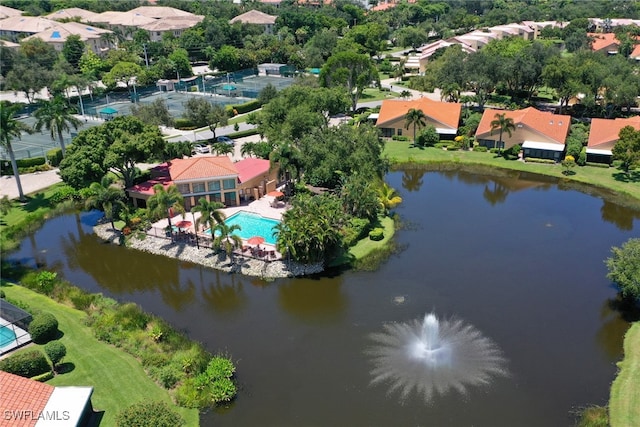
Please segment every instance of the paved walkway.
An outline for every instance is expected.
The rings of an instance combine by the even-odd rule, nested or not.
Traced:
[[[24,174],[20,175],[20,179],[24,194],[26,195],[40,191],[62,181],[58,173],[58,169],[48,171],[31,173],[32,174]],[[13,175],[8,175],[0,177],[0,197],[8,196],[11,199],[16,199],[19,197],[17,185]]]

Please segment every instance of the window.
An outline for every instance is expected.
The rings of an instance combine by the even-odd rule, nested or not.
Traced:
[[[203,183],[192,183],[193,193],[204,193],[205,191],[205,184]]]
[[[236,192],[228,192],[224,194],[225,198],[225,202],[224,202],[226,206],[235,206],[236,204]]]
[[[394,129],[390,128],[382,128],[382,136],[388,138],[392,137],[394,134]]]
[[[397,129],[397,134],[398,136],[402,136],[402,129]]]
[[[190,193],[190,189],[189,184],[178,184],[178,189],[181,194],[188,194]]]
[[[222,202],[221,193],[217,192],[218,193],[212,193],[210,196],[210,201],[215,202]]]
[[[234,179],[226,179],[224,180],[223,181],[223,187],[225,190],[229,189],[233,189],[235,188],[236,180]]]
[[[212,192],[213,191],[219,191],[221,187],[220,186],[220,181],[212,181],[208,183],[208,191]]]

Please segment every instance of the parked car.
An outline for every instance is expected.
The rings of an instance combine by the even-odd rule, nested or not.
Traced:
[[[196,144],[195,146],[194,144],[193,152],[196,153],[204,154],[205,153],[210,153],[210,147],[207,145],[200,144]]]
[[[216,142],[219,143],[224,143],[230,145],[234,145],[234,140],[226,136],[219,136],[216,138]]]

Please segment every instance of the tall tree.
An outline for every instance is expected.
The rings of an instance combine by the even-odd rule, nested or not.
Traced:
[[[131,93],[131,85],[134,84],[135,77],[142,72],[142,68],[137,64],[130,62],[119,62],[114,65],[108,73],[104,74],[102,81],[108,87],[115,87],[119,83],[124,83],[129,93]]]
[[[612,256],[605,261],[609,271],[607,277],[615,283],[619,288],[623,297],[635,301],[640,300],[640,239],[636,238],[632,238],[627,241],[620,247],[611,247]]]
[[[147,201],[147,206],[152,217],[157,218],[166,217],[168,221],[168,230],[173,234],[171,220],[172,213],[185,213],[184,200],[176,185],[169,185],[165,191],[165,189],[162,184],[157,184],[153,187],[154,193]]]
[[[23,132],[31,133],[32,131],[30,127],[15,118],[15,116],[22,108],[20,104],[12,104],[7,101],[0,101],[0,144],[9,154],[15,179],[18,189],[20,201],[25,201],[25,197],[23,191],[16,159],[11,143],[14,138],[20,139]]]
[[[330,57],[322,68],[319,77],[323,86],[328,87],[344,87],[351,101],[352,112],[356,110],[358,101],[362,95],[364,89],[374,84],[379,85],[379,79],[378,72],[369,55],[365,54],[361,54],[351,51],[343,51],[335,54]]]
[[[75,70],[79,70],[79,64],[80,60],[83,55],[86,45],[81,39],[79,35],[72,35],[67,38],[63,45],[62,53],[67,62],[72,65]]]
[[[627,174],[631,168],[639,164],[640,164],[640,131],[636,131],[632,126],[625,126],[619,133],[619,139],[615,144],[612,150],[613,158],[615,160],[619,160],[622,162],[621,167]]]
[[[213,240],[213,248],[217,250],[222,249],[225,251],[226,255],[230,257],[231,263],[234,263],[234,250],[242,246],[242,240],[235,232],[241,229],[240,225],[236,224],[230,225],[224,222],[216,223],[216,225],[212,232],[215,236]]]
[[[68,104],[66,100],[60,96],[56,96],[51,101],[44,100],[40,102],[40,107],[33,113],[36,119],[35,128],[36,131],[41,131],[43,127],[49,131],[50,135],[53,140],[57,137],[64,157],[66,153],[66,149],[64,141],[63,132],[70,132],[71,128],[77,130],[81,123],[79,119],[72,115],[77,112]]]
[[[423,127],[427,124],[426,120],[426,116],[422,110],[420,109],[411,108],[405,116],[405,129],[412,127],[413,131],[413,142],[416,146],[416,130]]]
[[[491,132],[489,133],[493,134],[494,129],[499,131],[499,144],[498,150],[500,151],[503,145],[503,141],[502,138],[505,131],[511,138],[512,133],[515,129],[515,125],[512,118],[506,117],[506,113],[496,113],[493,120],[490,122]],[[494,148],[496,148],[495,143],[494,144]]]
[[[101,181],[92,183],[89,187],[89,195],[85,201],[85,209],[97,209],[103,211],[105,215],[105,218],[109,220],[113,229],[115,229],[114,220],[115,208],[125,200],[126,195],[122,189],[112,185],[112,181],[107,174]]]
[[[213,134],[213,138],[216,139],[216,130],[218,126],[225,126],[228,122],[228,117],[224,108],[218,104],[211,104],[208,100],[203,97],[191,97],[184,105],[184,116],[192,122],[194,126],[199,127],[208,126]]]
[[[201,214],[195,225],[196,229],[200,226],[213,230],[218,223],[224,222],[225,216],[221,210],[224,206],[222,203],[214,201],[209,201],[202,196],[198,201],[197,205],[192,208],[192,212],[198,212]]]

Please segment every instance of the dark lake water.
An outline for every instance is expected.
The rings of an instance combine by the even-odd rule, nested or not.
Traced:
[[[203,415],[202,425],[233,426],[564,426],[573,424],[572,410],[590,404],[606,404],[627,325],[610,305],[616,293],[606,278],[605,264],[611,248],[639,235],[640,213],[593,196],[535,179],[493,178],[463,172],[390,172],[388,182],[399,190],[405,202],[396,209],[405,227],[395,237],[401,250],[374,272],[345,272],[309,278],[266,281],[228,274],[177,261],[101,243],[90,231],[97,214],[66,215],[51,220],[6,258],[44,265],[88,291],[99,291],[123,301],[136,301],[146,310],[161,316],[215,352],[227,352],[237,363],[240,394],[231,407]],[[370,333],[380,332],[386,322],[404,322],[423,317],[428,311],[444,318],[455,316],[478,329],[502,350],[510,376],[497,378],[488,386],[469,389],[467,394],[449,393],[427,404],[415,394],[402,402],[383,385],[370,385],[372,364],[364,353],[371,346]]]

